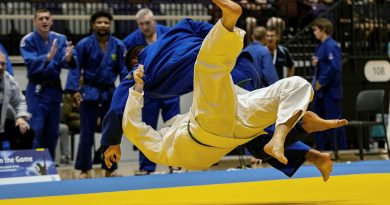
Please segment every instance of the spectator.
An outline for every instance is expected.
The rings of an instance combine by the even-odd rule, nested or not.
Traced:
[[[321,42],[317,47],[311,63],[315,70],[315,74],[312,83],[315,93],[312,105],[313,111],[321,117],[325,119],[334,119],[342,117],[341,116],[342,84],[341,79],[341,50],[336,41],[331,36],[333,32],[333,25],[328,19],[321,18],[314,21],[312,27],[315,38]],[[316,147],[320,150],[330,149],[334,149],[334,130],[330,130],[325,132],[319,132],[315,134]],[[347,147],[345,132],[344,128],[337,128],[338,149],[346,149]]]
[[[127,74],[127,70],[124,63],[125,46],[121,41],[110,34],[110,29],[113,18],[111,14],[105,11],[98,11],[91,16],[90,21],[94,33],[84,38],[77,44],[76,49],[79,62],[78,68],[69,72],[65,90],[72,92],[73,98],[76,104],[80,106],[80,140],[76,159],[75,168],[81,171],[79,178],[91,178],[92,160],[92,149],[94,142],[94,134],[100,123],[98,119],[102,119],[108,110],[115,87],[114,83],[119,74],[121,80],[125,78]],[[84,82],[80,87],[80,79],[82,78]]]
[[[10,60],[8,54],[2,44],[0,42],[0,52],[3,53],[3,56],[4,54],[7,62],[6,69],[9,74],[13,76],[14,75],[13,70],[13,68]]]
[[[27,121],[31,116],[31,114],[27,112],[27,107],[24,96],[21,91],[18,84],[14,78],[6,71],[7,61],[6,55],[0,52],[0,141],[2,142],[0,145],[0,150],[9,149],[31,149],[34,136],[34,132],[31,130],[29,125]],[[7,110],[10,105],[15,111],[16,121],[7,117]]]
[[[60,134],[60,143],[61,159],[60,163],[63,164],[70,164],[71,158],[70,148],[69,141],[69,137],[72,132],[72,134],[79,133],[80,131],[80,116],[78,106],[75,105],[70,94],[65,94],[64,97],[61,115]]]
[[[61,69],[66,68],[70,69],[76,67],[76,59],[73,53],[73,46],[71,42],[68,42],[64,35],[50,31],[53,22],[50,11],[46,9],[38,9],[35,13],[33,21],[35,30],[22,38],[20,45],[20,51],[27,68],[28,86],[27,84],[26,94],[28,109],[32,116],[29,122],[35,133],[35,138],[33,144],[34,148],[42,147],[48,148],[52,158],[55,159],[55,150],[59,136],[60,112],[60,104],[62,100],[62,91],[60,77]]]
[[[155,41],[158,37],[167,32],[170,28],[159,24],[155,21],[153,12],[149,9],[148,8],[144,8],[140,10],[139,10],[136,15],[136,22],[137,20],[138,29],[133,32],[126,37],[123,41],[127,49],[134,48],[132,47],[143,45],[147,45]]]
[[[64,96],[64,100],[62,109],[63,121],[66,125],[68,125],[70,132],[75,133],[79,133],[80,131],[80,116],[79,107],[75,104],[74,103],[72,98],[70,94],[65,94]]]
[[[272,57],[269,51],[265,46],[265,42],[266,30],[264,27],[256,27],[253,32],[252,36],[253,42],[246,47],[243,51],[248,52],[251,56],[254,62],[254,64],[258,73],[260,73],[260,77],[262,80],[264,86],[268,86],[279,80],[275,70],[275,68],[272,62]]]
[[[293,59],[288,49],[285,47],[279,44],[279,41],[281,37],[281,31],[275,27],[271,26],[268,26],[266,30],[267,47],[271,53],[273,60],[273,65],[274,65],[279,78],[280,79],[287,77],[289,77],[294,76],[295,72],[295,68]],[[285,73],[285,69],[286,67],[286,71]]]

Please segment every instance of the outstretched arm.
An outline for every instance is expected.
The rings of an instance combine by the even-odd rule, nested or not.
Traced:
[[[157,163],[166,164],[166,162],[161,159],[166,153],[162,151],[163,140],[163,136],[157,131],[150,126],[142,122],[142,110],[144,101],[143,100],[143,92],[144,82],[142,79],[144,75],[143,66],[139,66],[134,72],[134,79],[135,83],[133,87],[129,89],[129,96],[125,108],[122,121],[122,128],[125,136],[144,153],[146,157],[152,161]]]

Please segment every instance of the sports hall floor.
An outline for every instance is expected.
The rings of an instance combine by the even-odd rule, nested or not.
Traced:
[[[238,159],[233,157],[226,158],[212,170],[203,172],[190,172],[178,174],[160,174],[145,176],[128,176],[113,178],[100,178],[81,180],[65,180],[58,182],[24,184],[0,186],[0,204],[13,205],[37,204],[41,205],[50,204],[92,204],[96,205],[105,204],[121,205],[130,204],[224,204],[234,205],[239,204],[250,205],[261,204],[304,205],[315,204],[390,204],[389,196],[390,174],[390,163],[386,155],[367,155],[365,161],[358,161],[355,152],[340,152],[340,160],[334,166],[334,170],[329,181],[324,183],[317,170],[312,165],[304,165],[291,180],[273,168],[237,169],[225,169],[229,167],[239,166]],[[132,162],[124,162],[119,170],[121,174],[132,175],[132,169],[136,169],[136,164]],[[71,176],[74,168],[70,167],[59,167],[59,172],[61,177]],[[102,173],[95,167],[95,177],[101,177]],[[168,169],[164,167],[158,167],[159,172]]]

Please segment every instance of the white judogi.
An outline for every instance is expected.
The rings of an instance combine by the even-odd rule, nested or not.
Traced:
[[[217,162],[224,156],[239,145],[243,144],[264,133],[264,129],[276,121],[276,125],[284,123],[301,110],[301,118],[313,96],[312,86],[304,79],[297,77],[288,78],[277,82],[269,87],[249,92],[242,92],[238,94],[231,78],[230,72],[243,46],[244,31],[237,28],[232,32],[226,30],[219,20],[204,40],[196,61],[194,71],[194,86],[193,105],[188,113],[176,116],[167,122],[161,129],[157,131],[142,122],[143,94],[130,89],[123,117],[122,125],[125,136],[139,148],[151,161],[161,164],[192,169],[205,169]]]

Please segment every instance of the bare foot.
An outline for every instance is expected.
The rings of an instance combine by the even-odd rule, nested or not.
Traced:
[[[316,150],[312,149],[306,154],[306,156],[307,160],[313,163],[321,173],[324,181],[326,182],[329,178],[331,171],[332,173],[333,167],[330,155],[329,153],[322,153]]]
[[[307,111],[303,117],[302,120],[302,127],[306,132],[310,133],[314,132],[323,131],[329,129],[337,128],[348,124],[348,121],[345,119],[341,119],[327,120],[323,119],[316,114],[316,113],[309,111]]]
[[[272,138],[263,148],[266,153],[271,156],[278,160],[280,162],[284,164],[287,164],[288,162],[287,158],[284,155],[284,144],[283,142],[279,142],[273,138]]]
[[[222,17],[221,21],[225,28],[231,31],[233,31],[235,25],[242,12],[242,10],[241,6],[234,2],[230,0],[213,0],[213,1],[222,11]]]

